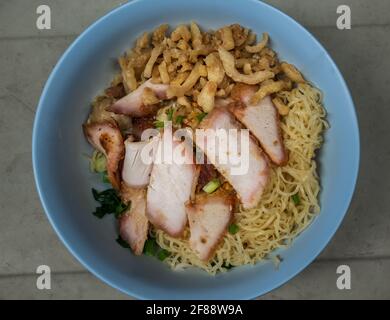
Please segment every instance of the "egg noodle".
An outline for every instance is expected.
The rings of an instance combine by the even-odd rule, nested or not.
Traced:
[[[321,145],[323,141],[322,133],[328,126],[325,118],[326,112],[322,104],[321,91],[308,84],[300,84],[291,91],[282,91],[277,94],[290,108],[289,114],[281,119],[281,126],[286,148],[289,153],[289,160],[287,165],[282,167],[272,166],[269,183],[257,207],[249,210],[242,209],[235,213],[236,223],[239,227],[239,231],[234,235],[227,233],[212,259],[206,263],[199,259],[189,245],[189,230],[187,229],[182,239],[171,237],[164,232],[153,228],[151,232],[160,246],[170,252],[170,256],[165,260],[174,270],[190,267],[198,267],[213,275],[227,270],[227,266],[239,266],[247,264],[254,264],[261,260],[271,258],[270,253],[277,248],[288,247],[294,238],[306,228],[320,211],[318,197],[320,190],[320,184],[316,169],[315,152]]]

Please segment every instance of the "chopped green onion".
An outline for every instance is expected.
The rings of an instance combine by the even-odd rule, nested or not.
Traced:
[[[90,164],[91,171],[93,172],[102,173],[106,171],[106,167],[107,163],[106,156],[102,153],[96,150],[93,153]]]
[[[292,198],[293,201],[295,205],[299,205],[301,201],[300,200],[299,194],[297,193],[293,195]]]
[[[154,126],[157,128],[164,128],[164,121],[158,121],[158,120],[154,122]]]
[[[121,236],[118,236],[117,240],[116,238],[116,242],[122,247],[128,249],[130,248],[129,244],[124,240],[123,239]]]
[[[200,113],[202,114],[198,114],[197,117],[198,122],[200,122],[209,114],[205,113]]]
[[[170,252],[164,249],[163,249],[159,251],[157,256],[160,261],[163,261],[170,256]]]
[[[239,230],[239,226],[233,223],[234,224],[229,225],[228,229],[229,233],[233,235],[237,233]]]
[[[184,116],[180,115],[178,117],[177,115],[175,122],[176,124],[180,124],[180,126],[185,118]]]
[[[166,112],[166,113],[168,117],[168,121],[172,121],[173,120],[173,116],[174,112],[173,108],[169,108]]]
[[[216,191],[221,185],[219,179],[214,179],[209,182],[203,187],[203,191],[204,191],[209,194],[210,194]]]

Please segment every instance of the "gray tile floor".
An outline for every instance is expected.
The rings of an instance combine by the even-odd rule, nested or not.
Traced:
[[[0,299],[124,299],[129,298],[104,284],[94,277],[75,260],[60,242],[45,217],[36,192],[33,178],[31,160],[31,132],[37,102],[44,84],[51,70],[62,53],[80,32],[98,17],[124,2],[120,0],[49,0],[44,2],[50,5],[53,13],[53,29],[49,31],[39,31],[35,28],[36,8],[43,2],[39,0],[0,0],[0,175],[2,179],[0,190]],[[328,49],[343,73],[353,94],[360,122],[362,150],[360,175],[355,195],[347,216],[338,232],[326,249],[308,268],[290,282],[261,298],[272,299],[305,298],[309,299],[322,298],[338,299],[367,298],[390,299],[390,171],[386,166],[390,159],[390,60],[390,0],[289,0],[270,0],[266,2],[279,8],[306,26]],[[47,291],[36,290],[36,267],[42,264],[50,265],[52,270],[52,289]],[[352,30],[340,31],[336,28],[336,7],[341,4],[348,4],[352,10]],[[338,290],[336,286],[336,267],[342,264],[350,265],[352,272],[352,290]]]

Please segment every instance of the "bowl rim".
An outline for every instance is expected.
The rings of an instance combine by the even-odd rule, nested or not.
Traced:
[[[312,263],[325,248],[338,230],[346,214],[351,203],[356,186],[360,167],[360,155],[361,153],[359,124],[355,106],[350,91],[342,74],[333,59],[324,47],[307,29],[294,19],[282,11],[263,1],[251,0],[245,0],[265,7],[286,19],[304,32],[308,38],[318,46],[326,56],[336,72],[336,76],[340,79],[343,91],[347,100],[351,107],[352,126],[355,132],[356,154],[355,162],[351,166],[351,172],[352,182],[348,191],[345,196],[345,206],[340,209],[340,213],[335,222],[333,230],[330,229],[323,241],[315,250],[315,254],[310,257],[298,268],[291,274],[276,282],[267,288],[258,288],[256,292],[249,290],[245,293],[241,293],[240,299],[254,299],[280,287],[294,278]],[[38,136],[38,127],[42,114],[47,93],[57,75],[62,64],[74,47],[99,24],[117,14],[118,12],[141,2],[147,2],[153,0],[133,0],[114,8],[96,20],[85,29],[69,46],[62,55],[51,72],[42,92],[38,104],[33,125],[32,144],[32,158],[34,178],[40,201],[47,217],[51,225],[62,242],[70,252],[81,264],[85,268],[99,279],[105,283],[121,292],[138,299],[150,299],[150,297],[145,296],[127,288],[122,287],[115,283],[99,272],[87,261],[82,258],[68,243],[60,228],[54,220],[51,215],[46,204],[45,196],[40,177],[37,152]]]

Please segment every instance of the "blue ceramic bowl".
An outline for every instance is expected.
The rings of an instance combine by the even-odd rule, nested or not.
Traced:
[[[356,182],[359,162],[359,132],[353,103],[343,77],[326,51],[310,33],[292,19],[279,11],[261,2],[252,0],[229,1],[223,0],[201,0],[191,1],[169,0],[160,1],[144,0],[130,2],[113,11],[88,28],[68,49],[52,72],[41,97],[36,116],[33,135],[33,159],[36,182],[42,203],[52,225],[66,246],[83,265],[98,277],[112,286],[134,297],[150,299],[249,299],[264,294],[288,281],[308,265],[324,248],[339,226],[348,208]],[[280,57],[296,65],[306,77],[322,90],[331,128],[326,132],[325,141],[319,160],[322,189],[320,197],[322,212],[308,228],[294,242],[292,246],[281,253],[284,260],[277,271],[270,262],[236,268],[227,273],[212,277],[198,270],[174,272],[158,260],[148,257],[136,257],[123,249],[115,242],[117,233],[114,219],[97,220],[92,214],[96,204],[91,197],[91,186],[99,187],[99,179],[90,173],[85,155],[92,150],[85,140],[81,127],[90,110],[90,102],[110,81],[115,71],[113,60],[131,46],[138,35],[163,23],[174,25],[188,22],[195,19],[204,28],[217,28],[225,24],[239,23],[254,30],[258,35],[267,30],[271,36],[273,48],[279,53]]]

